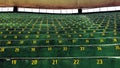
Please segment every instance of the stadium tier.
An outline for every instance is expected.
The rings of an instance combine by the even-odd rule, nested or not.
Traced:
[[[0,64],[1,68],[41,68],[61,68],[62,65],[62,68],[119,68],[120,66],[120,22],[120,12],[116,12],[108,13],[110,12],[106,13],[99,13],[89,14],[73,15],[69,15],[49,14],[42,14],[22,13],[0,13]]]

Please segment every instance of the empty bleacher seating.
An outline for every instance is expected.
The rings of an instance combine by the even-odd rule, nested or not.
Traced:
[[[15,68],[26,68],[27,65],[27,68],[41,68],[39,67],[46,68],[61,68],[60,65],[64,68],[80,68],[78,67],[85,68],[119,68],[119,66],[120,60],[118,56],[120,56],[120,25],[119,21],[120,19],[119,12],[116,12],[112,13],[103,13],[76,15],[59,15],[43,14],[13,13],[0,13],[0,66],[2,66],[2,68],[8,68],[6,67]]]

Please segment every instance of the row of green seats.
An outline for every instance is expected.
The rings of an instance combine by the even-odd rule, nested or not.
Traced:
[[[93,38],[107,38],[111,37],[115,38],[120,36],[120,31],[119,33],[115,33],[111,32],[109,33],[92,33],[88,34],[90,33],[82,34],[84,33],[80,34],[9,34],[11,35],[6,34],[0,35],[0,39],[1,38],[0,40],[21,40],[32,39],[37,39],[35,40],[40,39],[63,39],[61,38],[65,39],[69,39],[72,38],[70,39],[77,38],[89,38],[87,39],[91,38],[95,39]]]
[[[6,47],[1,47],[0,50],[0,55],[1,59],[3,57],[69,57],[67,56],[71,57],[75,57],[86,56],[120,56],[120,46],[118,45],[113,45],[109,46],[111,45],[96,46],[92,45],[94,46],[90,45],[92,46],[55,46],[39,47],[29,47],[31,46],[27,47],[14,47],[10,48]]]
[[[118,58],[65,58],[59,59],[61,58],[55,59],[57,58],[46,59],[48,58],[44,59],[34,59],[30,58],[32,59],[0,59],[0,64],[1,68],[9,68],[7,67],[12,68],[27,68],[25,67],[30,68],[41,68],[39,67],[46,68],[62,68],[60,67],[65,68],[80,68],[78,67],[85,68],[119,68],[120,66],[119,67],[120,59]]]
[[[29,40],[31,39],[21,40],[0,40],[0,46],[32,46],[37,45],[37,46],[52,45],[93,45],[97,44],[95,45],[104,44],[119,44],[120,42],[120,38],[118,37],[119,38],[109,37],[111,38],[107,37],[109,38],[78,38],[70,39],[72,38],[64,39],[65,38],[59,39],[37,39]]]

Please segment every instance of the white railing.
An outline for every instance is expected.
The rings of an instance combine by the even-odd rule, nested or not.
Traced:
[[[17,11],[24,12],[33,12],[46,13],[64,13],[62,14],[67,13],[78,13],[78,10],[76,9],[41,9],[29,8],[19,8],[19,10]]]
[[[88,8],[83,8],[82,11],[84,13],[97,12],[110,11],[115,11],[120,10],[120,6],[117,6],[113,7],[107,7],[95,8],[90,8],[86,9]]]
[[[78,13],[78,9],[44,9],[30,8],[18,8],[18,11],[21,12],[31,12],[44,13],[60,13],[64,14],[69,13]],[[120,10],[120,6],[116,6],[114,7],[107,7],[93,8],[83,8],[82,11],[84,13],[96,12],[109,11],[115,11]],[[13,11],[13,7],[0,7],[0,12]]]
[[[13,11],[13,7],[0,7],[0,12],[11,11]]]

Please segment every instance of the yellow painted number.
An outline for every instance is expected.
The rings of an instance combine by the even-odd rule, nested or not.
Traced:
[[[54,65],[58,64],[58,60],[52,60],[52,65]]]
[[[115,46],[116,51],[117,50],[120,50],[120,46]]]
[[[7,41],[6,45],[7,44],[11,44],[12,42],[11,41]]]
[[[85,47],[80,47],[80,51],[84,51],[85,49]]]
[[[31,51],[34,52],[35,52],[36,49],[35,48],[31,48]]]
[[[0,48],[0,52],[4,52],[5,50],[5,48]]]
[[[97,47],[97,50],[100,51],[102,50],[102,47]]]
[[[12,60],[12,64],[15,65],[17,62],[17,60]]]
[[[22,40],[20,40],[20,44],[23,44],[25,42]]]
[[[72,43],[76,43],[78,41],[74,39],[73,41],[72,39]]]
[[[62,43],[62,40],[59,40],[58,43]]]
[[[63,51],[67,51],[68,48],[67,47],[63,47]]]
[[[49,44],[51,42],[48,40],[46,40],[46,43]]]
[[[97,64],[103,64],[103,60],[101,59],[97,59]]]
[[[35,40],[33,40],[33,44],[36,44],[38,42]]]
[[[87,39],[84,41],[87,43],[89,43],[89,40]]]
[[[51,51],[52,49],[52,47],[48,47],[48,51]]]
[[[20,49],[19,48],[15,48],[15,52],[19,52]]]
[[[114,37],[113,42],[117,43],[115,42],[117,42],[119,41],[115,38]]]
[[[104,41],[104,39],[100,39],[100,43],[103,43]]]
[[[78,59],[74,59],[73,64],[76,65],[80,63],[80,60]]]
[[[37,65],[38,61],[39,60],[32,60],[31,64],[33,65]]]

